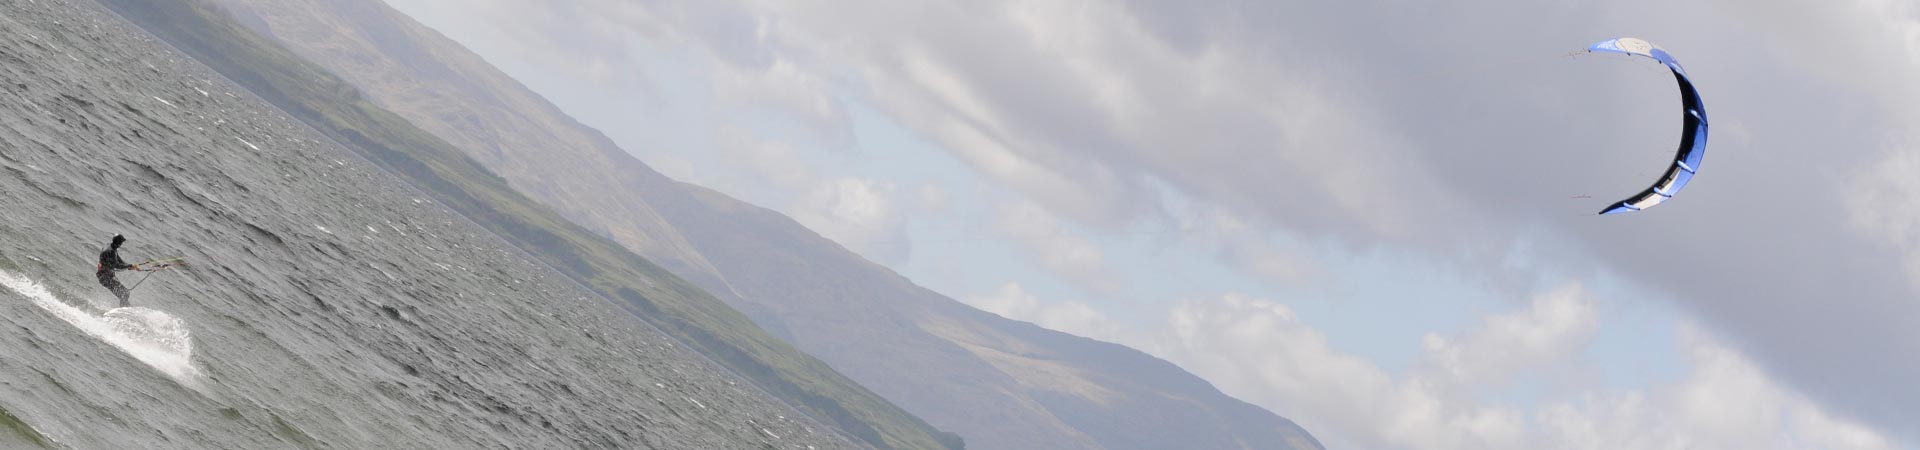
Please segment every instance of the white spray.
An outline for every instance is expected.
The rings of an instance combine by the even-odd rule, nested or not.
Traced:
[[[0,269],[0,285],[30,299],[34,304],[91,336],[113,346],[186,386],[197,390],[201,388],[204,375],[192,362],[192,338],[185,322],[162,311],[138,307],[125,307],[108,310],[100,316],[61,301],[42,285],[34,280]]]

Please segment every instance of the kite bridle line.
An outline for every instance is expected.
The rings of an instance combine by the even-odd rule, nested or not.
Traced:
[[[135,289],[142,284],[156,272],[175,267],[176,264],[171,262],[181,261],[185,259],[183,256],[178,258],[174,258],[149,261],[134,265],[139,266],[155,263],[169,263],[150,269],[135,269],[147,273],[131,287],[127,289],[129,294]]]
[[[128,289],[129,294],[140,285],[144,283],[145,280],[149,278],[156,272],[174,267],[171,263],[163,266],[151,269],[140,269],[140,271],[147,272],[144,276]],[[177,258],[174,260],[182,259],[184,258]]]
[[[156,263],[170,263],[187,259],[184,257],[178,257],[174,258],[164,259],[151,260],[136,264],[135,265],[137,266]]]

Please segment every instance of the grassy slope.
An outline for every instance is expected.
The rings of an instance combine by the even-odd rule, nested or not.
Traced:
[[[539,259],[626,308],[807,413],[877,447],[929,449],[962,447],[958,437],[935,429],[784,342],[765,333],[738,312],[641,257],[566,220],[524,196],[444,142],[366,100],[350,85],[229,19],[225,13],[198,0],[100,0],[108,6],[342,144],[363,155]]]

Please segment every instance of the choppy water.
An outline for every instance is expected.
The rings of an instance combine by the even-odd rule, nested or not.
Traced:
[[[0,1],[0,258],[0,407],[59,448],[670,448],[674,449],[847,448],[852,445],[563,278],[536,264],[364,162],[84,0]],[[92,279],[93,259],[114,233],[127,234],[126,260],[186,256],[189,269],[157,272],[134,292],[131,307],[109,309],[113,298]]]
[[[188,386],[198,388],[202,386],[204,375],[193,363],[192,339],[191,332],[184,321],[162,311],[141,307],[122,307],[96,312],[70,304],[58,298],[38,282],[10,272],[0,271],[0,284],[84,333],[117,348],[154,369]]]

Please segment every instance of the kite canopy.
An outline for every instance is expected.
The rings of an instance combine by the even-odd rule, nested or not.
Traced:
[[[1682,66],[1666,51],[1644,40],[1633,38],[1618,38],[1597,43],[1588,48],[1588,52],[1608,52],[1647,57],[1661,63],[1669,68],[1674,75],[1681,93],[1684,125],[1680,144],[1672,166],[1659,180],[1645,191],[1614,204],[1603,210],[1599,214],[1611,214],[1642,210],[1659,204],[1669,199],[1686,185],[1696,173],[1703,158],[1708,138],[1708,122],[1702,101]]]

